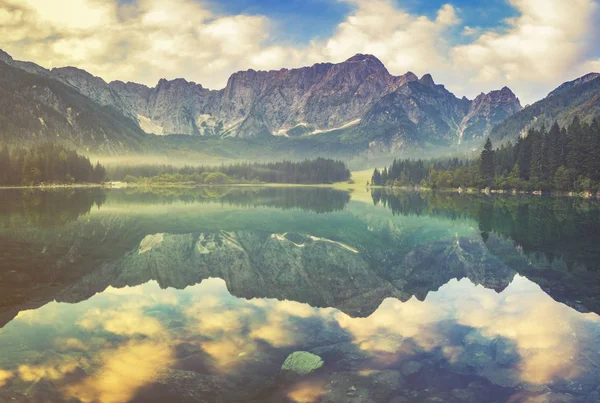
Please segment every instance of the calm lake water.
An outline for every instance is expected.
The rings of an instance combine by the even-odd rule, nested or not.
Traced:
[[[131,190],[0,191],[0,402],[413,402],[599,402],[600,394],[600,203],[582,199],[375,192],[351,197],[349,193],[321,188],[215,188],[196,190],[166,190],[156,193]],[[297,351],[324,364],[305,375],[281,369],[288,356]]]

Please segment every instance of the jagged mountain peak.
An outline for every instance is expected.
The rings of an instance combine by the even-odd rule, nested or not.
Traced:
[[[406,84],[411,82],[415,82],[419,81],[419,78],[414,73],[410,71],[400,76],[396,77],[396,82],[398,86],[402,86]]]
[[[158,82],[155,88],[158,89],[167,89],[173,86],[185,87],[186,86],[203,88],[201,84],[198,84],[192,81],[188,81],[183,78],[177,78],[170,80],[165,78],[161,78]]]
[[[473,102],[476,105],[484,102],[491,103],[512,103],[521,107],[520,101],[514,93],[509,87],[505,86],[499,90],[493,90],[487,93],[481,93],[477,96]]]
[[[435,83],[431,75],[432,74],[426,73],[428,74],[423,75],[419,81],[422,84],[429,87],[434,87],[435,85]]]
[[[383,64],[378,58],[373,55],[369,54],[363,54],[359,53],[347,59],[345,62],[372,62],[384,65]]]
[[[513,99],[518,100],[518,99],[514,93],[509,87],[505,86],[498,90],[494,90],[490,91],[487,95],[494,97],[497,97],[509,99]]]
[[[13,61],[14,60],[11,55],[10,55],[6,52],[4,50],[0,49],[0,61],[2,61],[6,63],[9,63]]]
[[[418,76],[414,73],[410,71],[409,71],[403,75],[408,81],[416,81],[418,80]]]
[[[134,88],[148,90],[151,88],[145,85],[129,81],[125,82],[120,80],[114,80],[109,83],[109,86],[119,88]]]
[[[369,71],[369,72],[392,77],[391,76],[384,64],[378,58],[373,55],[369,54],[357,54],[341,63],[335,64],[332,66],[339,68],[343,68],[356,69],[359,71]]]

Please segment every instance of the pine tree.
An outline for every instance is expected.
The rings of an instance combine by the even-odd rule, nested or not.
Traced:
[[[518,145],[515,150],[518,150],[518,154],[516,158],[516,162],[519,167],[519,177],[524,180],[529,180],[530,167],[531,153],[531,137],[532,131],[530,130],[528,135],[525,139],[519,138]]]
[[[371,181],[372,185],[377,186],[381,186],[381,175],[380,171],[376,168],[375,168]]]
[[[551,179],[557,171],[558,167],[562,165],[562,153],[561,136],[561,132],[560,128],[556,122],[552,126],[547,136],[547,143],[548,175]]]
[[[576,172],[581,172],[584,154],[581,142],[582,138],[582,126],[578,117],[576,116],[567,130],[567,144],[568,148],[566,160],[567,168],[573,169]]]
[[[102,183],[105,179],[106,175],[106,171],[104,167],[98,162],[97,163],[95,167],[94,167],[91,179],[91,182],[96,183]]]
[[[582,157],[581,166],[581,175],[587,178],[591,178],[597,176],[597,171],[595,171],[596,161],[598,158],[598,154],[595,154],[595,140],[594,131],[591,124],[582,124],[582,128],[580,144]]]
[[[483,182],[485,186],[492,186],[495,176],[495,155],[492,144],[491,140],[488,138],[484,146],[480,159],[480,174]]]
[[[381,184],[383,185],[387,185],[388,179],[388,172],[387,167],[384,167],[384,168],[381,174]]]
[[[563,191],[567,191],[572,190],[572,184],[571,173],[564,166],[560,166],[554,175],[553,180],[553,188],[557,190]]]
[[[6,186],[6,185],[10,184],[11,174],[11,163],[9,151],[7,146],[4,146],[0,152],[0,185]]]
[[[544,165],[544,133],[539,131],[534,131],[530,134],[531,148],[530,171],[530,180],[537,184],[544,181],[546,178],[546,173]]]
[[[592,139],[590,150],[591,159],[589,168],[590,170],[590,178],[598,183],[600,180],[600,122],[598,119],[594,119],[591,124],[590,128]]]

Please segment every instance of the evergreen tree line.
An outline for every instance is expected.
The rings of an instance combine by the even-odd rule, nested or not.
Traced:
[[[486,185],[500,188],[533,189],[567,191],[598,191],[600,187],[600,125],[597,119],[588,124],[575,117],[569,126],[561,128],[555,122],[548,131],[544,128],[538,130],[530,129],[526,137],[519,138],[514,145],[510,143],[491,152],[491,141],[487,143],[481,156],[481,175]]]
[[[104,181],[106,176],[106,169],[98,163],[94,166],[87,157],[80,155],[75,151],[53,143],[46,143],[29,149],[19,148],[9,149],[6,145],[0,151],[0,186],[37,185],[44,183],[100,183]]]
[[[376,168],[373,173],[370,184],[374,186],[416,186],[414,185],[428,186],[433,173],[434,178],[437,172],[451,171],[464,176],[470,175],[473,168],[473,162],[469,160],[464,160],[457,158],[445,159],[425,160],[395,159],[390,167],[386,167],[381,170]]]
[[[115,180],[133,182],[138,181],[142,178],[152,178],[154,182],[189,182],[204,183],[229,183],[233,182],[242,183],[277,183],[310,184],[332,183],[350,180],[350,172],[344,162],[321,158],[312,160],[306,160],[298,162],[287,161],[266,163],[239,163],[215,167],[207,166],[192,166],[176,167],[172,165],[154,165],[120,166],[109,167],[109,172],[111,179]]]
[[[559,191],[589,191],[596,192],[600,190],[600,122],[596,119],[589,123],[584,123],[576,116],[570,125],[562,128],[555,122],[549,130],[543,127],[539,130],[530,129],[526,136],[519,138],[514,144],[510,142],[495,149],[488,138],[478,161],[458,161],[454,159],[428,162],[403,160],[394,162],[391,168],[386,168],[382,171],[375,170],[371,181],[372,185],[390,186],[419,185],[437,188],[475,187],[479,188],[488,187],[500,189]]]

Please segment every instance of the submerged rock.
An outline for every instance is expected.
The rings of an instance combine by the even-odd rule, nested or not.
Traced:
[[[301,376],[310,374],[312,372],[320,368],[325,364],[322,358],[317,355],[304,351],[296,351],[289,355],[284,362],[281,368],[284,371],[291,372]]]
[[[414,361],[409,361],[403,364],[402,363],[401,371],[403,375],[408,376],[418,373],[422,368],[422,364],[418,362]]]

